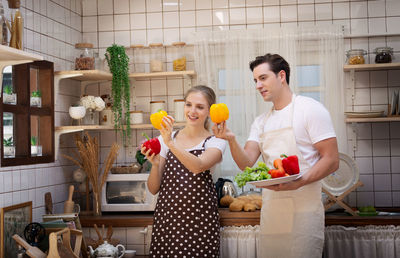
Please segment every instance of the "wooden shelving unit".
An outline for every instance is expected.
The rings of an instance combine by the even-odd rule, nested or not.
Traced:
[[[192,70],[188,71],[178,71],[164,72],[144,73],[133,73],[129,75],[130,78],[139,79],[149,79],[153,78],[172,77],[179,77],[177,78],[191,77],[195,76],[195,72]]]
[[[385,117],[367,118],[346,118],[346,122],[349,123],[362,123],[379,122],[393,122],[400,121],[400,116],[392,116],[390,117]]]
[[[76,131],[95,130],[113,130],[114,128],[113,126],[95,125],[82,125],[80,126],[64,126],[56,127],[56,132],[67,132],[72,130],[76,132]],[[153,128],[152,124],[132,124],[130,125],[131,129],[153,129]],[[183,122],[179,122],[174,124],[175,127],[182,127],[186,124]]]
[[[68,71],[59,71],[55,72],[55,76],[62,77],[64,80],[64,78],[68,78],[80,81],[107,81],[112,79],[112,74],[108,72],[99,70],[72,70]]]
[[[400,63],[385,63],[383,64],[369,64],[351,65],[344,65],[344,70],[345,72],[354,70],[355,71],[368,71],[379,70],[383,70],[400,69]]]
[[[28,62],[43,60],[43,57],[35,54],[30,53],[17,49],[2,45],[0,45],[0,57],[1,65],[5,65],[4,64],[8,65],[26,63],[30,63]]]

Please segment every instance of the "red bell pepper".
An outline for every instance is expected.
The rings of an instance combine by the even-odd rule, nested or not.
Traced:
[[[285,159],[282,160],[282,164],[285,171],[290,175],[300,174],[298,173],[300,172],[298,158],[296,155],[288,156],[284,154],[282,154],[281,157]]]
[[[149,138],[145,133],[141,134],[145,137],[146,137],[147,141],[143,143],[143,145],[146,149],[146,150],[150,149],[149,155],[151,156],[154,153],[156,155],[160,153],[161,147],[160,143],[158,139],[159,138],[155,138],[149,139]]]

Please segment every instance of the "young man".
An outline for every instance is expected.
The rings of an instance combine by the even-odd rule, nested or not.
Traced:
[[[289,87],[290,68],[286,60],[277,54],[268,54],[258,57],[250,63],[250,68],[253,72],[256,88],[265,101],[273,102],[273,108],[255,119],[252,125],[249,137],[243,149],[236,140],[234,133],[227,128],[225,122],[213,126],[214,135],[228,141],[233,158],[240,169],[244,170],[246,166],[252,167],[261,154],[268,167],[273,168],[273,161],[282,154],[298,156],[302,177],[288,183],[265,187],[263,191],[263,206],[261,211],[259,252],[258,257],[294,257],[321,258],[322,254],[324,238],[324,210],[321,198],[321,184],[320,180],[338,169],[339,163],[337,143],[335,134],[329,113],[322,104],[308,97],[294,95]]]

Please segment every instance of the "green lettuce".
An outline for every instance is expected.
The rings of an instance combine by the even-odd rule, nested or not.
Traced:
[[[243,187],[247,182],[254,181],[269,179],[271,178],[271,174],[268,174],[269,169],[264,162],[258,162],[257,167],[252,168],[248,167],[246,167],[244,171],[240,173],[235,176],[235,181],[238,185],[239,187]]]

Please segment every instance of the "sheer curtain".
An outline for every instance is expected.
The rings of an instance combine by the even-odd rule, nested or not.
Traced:
[[[239,226],[241,227],[231,226],[221,227],[220,258],[257,258],[257,250],[259,230],[260,230],[258,225],[256,226]]]
[[[347,152],[347,140],[344,119],[344,92],[343,75],[344,53],[343,34],[341,26],[320,27],[315,26],[306,27],[248,30],[214,31],[195,33],[195,60],[198,83],[212,87],[217,93],[217,101],[226,103],[230,110],[230,118],[227,125],[235,134],[240,144],[244,144],[249,134],[251,125],[255,117],[265,112],[271,107],[271,103],[264,102],[255,88],[252,73],[249,68],[249,62],[254,60],[256,56],[268,53],[277,53],[281,55],[289,62],[291,69],[290,86],[295,93],[314,97],[324,104],[330,112],[338,138],[340,152]],[[233,176],[239,171],[232,158],[229,148],[225,152],[223,162],[220,171],[216,173],[215,177],[226,176]]]
[[[391,225],[389,226],[378,226],[370,225],[372,226],[361,227],[353,228],[355,227],[332,226],[326,227],[325,232],[325,238],[324,257],[329,258],[343,257],[362,258],[366,257],[373,258],[387,257],[400,258],[400,227]]]

